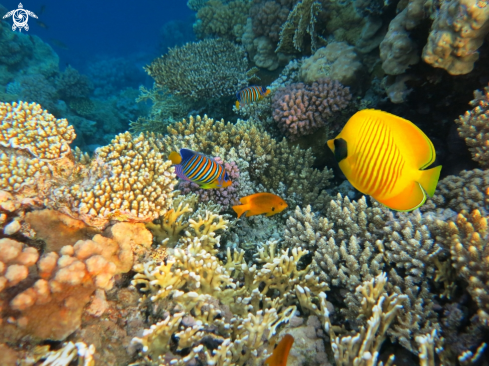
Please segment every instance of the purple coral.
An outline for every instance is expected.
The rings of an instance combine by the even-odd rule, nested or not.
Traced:
[[[214,157],[214,160],[219,164],[223,165],[232,182],[231,186],[225,188],[213,189],[201,189],[197,184],[186,181],[180,181],[178,188],[182,194],[195,193],[199,196],[199,202],[205,202],[211,201],[221,205],[223,210],[228,210],[230,206],[239,204],[239,194],[238,190],[240,173],[237,165],[234,161],[223,163],[219,157]]]
[[[254,0],[250,12],[250,17],[252,18],[253,32],[256,37],[264,35],[269,38],[272,42],[278,42],[281,28],[287,19],[289,13],[298,1],[296,0]]]
[[[284,134],[290,138],[295,139],[301,136],[311,134],[316,130],[325,125],[328,119],[333,116],[333,113],[345,109],[351,99],[351,95],[348,87],[344,87],[339,81],[323,78],[315,82],[310,86],[303,83],[295,83],[283,88],[278,89],[273,98],[273,117]]]

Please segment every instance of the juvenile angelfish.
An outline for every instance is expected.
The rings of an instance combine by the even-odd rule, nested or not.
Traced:
[[[383,111],[369,109],[357,112],[351,117],[338,136],[327,143],[334,154],[342,171],[351,184],[362,193],[369,195],[384,205],[391,209],[399,211],[411,211],[423,205],[428,196],[432,197],[435,191],[440,174],[441,165],[427,170],[423,170],[434,162],[436,157],[435,149],[430,139],[416,126],[410,121]]]
[[[225,169],[213,159],[204,155],[182,147],[179,154],[178,152],[171,152],[169,158],[175,166],[175,172],[178,177],[184,180],[194,182],[204,189],[223,188],[230,186],[232,183]]]
[[[287,333],[281,340],[273,352],[272,355],[265,360],[264,364],[270,366],[286,366],[289,352],[292,346],[294,341],[294,337]]]
[[[237,101],[236,102],[236,108],[239,109],[240,104],[246,104],[263,99],[265,96],[269,95],[271,91],[265,87],[254,86],[250,86],[240,90],[236,94]]]
[[[240,198],[241,205],[232,206],[233,210],[237,213],[239,219],[242,214],[246,212],[246,217],[262,214],[266,214],[266,216],[271,216],[281,212],[288,207],[287,203],[281,198],[274,194],[261,192]]]

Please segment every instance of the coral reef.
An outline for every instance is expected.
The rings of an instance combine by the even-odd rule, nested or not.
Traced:
[[[278,190],[282,184],[285,188],[284,194],[290,197],[295,195],[297,202],[304,204],[311,204],[320,209],[328,200],[328,196],[324,190],[329,184],[332,174],[327,168],[322,171],[312,168],[314,158],[310,150],[303,150],[298,147],[290,147],[285,139],[279,143],[252,121],[239,121],[235,125],[222,121],[215,121],[206,116],[202,118],[198,116],[174,124],[168,128],[168,135],[156,140],[160,149],[167,154],[185,147],[212,156],[218,156],[225,162],[235,161],[240,171],[239,188],[241,196],[252,193],[259,184],[267,191]]]
[[[226,95],[231,95],[248,84],[247,63],[243,48],[227,40],[217,39],[205,40],[195,43],[189,43],[181,47],[173,48],[165,55],[155,60],[144,69],[153,77],[159,87],[167,88],[171,93],[195,99],[214,98]]]
[[[452,75],[457,75],[466,74],[473,70],[474,64],[479,58],[478,50],[484,41],[485,36],[489,33],[489,9],[486,2],[474,0],[452,0],[441,3],[440,9],[437,13],[430,32],[427,43],[423,50],[423,60],[434,67],[442,68],[448,71]]]
[[[484,169],[489,167],[489,149],[488,145],[489,135],[489,86],[482,91],[476,90],[474,93],[474,98],[469,104],[474,108],[470,111],[467,112],[454,121],[458,124],[458,131],[460,136],[465,139],[474,160],[478,162]]]
[[[224,2],[220,0],[209,0],[206,4],[197,11],[197,21],[194,25],[194,30],[198,38],[203,39],[209,36],[216,37],[230,38],[240,42],[243,33],[251,3],[249,0],[236,0]]]
[[[324,78],[314,82],[310,86],[302,83],[292,84],[284,88],[278,89],[273,97],[273,117],[279,128],[288,137],[292,139],[305,135],[309,135],[313,133],[322,126],[327,125],[334,113],[346,108],[351,99],[351,95],[348,87],[343,87],[338,81],[334,81],[328,78]]]
[[[275,52],[292,53],[304,51],[305,45],[304,37],[305,39],[307,33],[310,38],[310,48],[312,52],[316,51],[318,44],[318,39],[321,40],[316,33],[315,28],[315,24],[317,21],[317,16],[323,9],[320,2],[313,0],[302,0],[295,5],[293,9],[289,14],[285,23],[282,25],[280,33],[280,40]]]
[[[349,46],[346,42],[331,42],[325,47],[318,49],[311,57],[304,59],[301,66],[299,76],[301,80],[307,83],[311,83],[320,79],[328,77],[333,80],[337,80],[342,84],[348,86],[353,86],[358,83],[362,76],[363,66],[359,59],[354,47]]]
[[[58,92],[63,100],[68,100],[78,98],[87,98],[90,94],[93,88],[93,87],[89,78],[85,76],[80,74],[77,70],[70,66],[68,66],[63,72],[59,74],[55,81]]]

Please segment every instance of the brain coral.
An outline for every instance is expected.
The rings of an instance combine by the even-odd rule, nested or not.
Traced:
[[[184,46],[171,49],[166,55],[156,59],[144,69],[155,79],[157,85],[161,87],[167,87],[171,93],[196,99],[213,98],[225,95],[231,95],[248,84],[247,69],[247,59],[243,48],[227,40],[219,39],[209,39],[194,43],[188,43]]]
[[[273,98],[273,118],[277,123],[279,128],[291,139],[295,139],[301,136],[311,134],[316,130],[325,125],[328,119],[332,117],[334,112],[340,111],[346,107],[351,99],[351,95],[348,87],[345,87],[337,81],[333,81],[327,77],[314,82],[311,86],[301,83],[292,84],[284,88],[278,89]]]

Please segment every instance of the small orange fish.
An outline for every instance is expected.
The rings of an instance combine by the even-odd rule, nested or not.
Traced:
[[[380,110],[367,109],[358,112],[353,115],[336,138],[327,142],[345,176],[354,187],[364,194],[370,195],[388,208],[399,211],[411,211],[423,205],[428,196],[432,197],[435,191],[441,170],[441,166],[425,170],[435,161],[436,153],[432,142],[418,127],[408,120]]]
[[[267,216],[271,216],[281,212],[288,207],[287,203],[283,199],[278,196],[274,194],[262,192],[240,198],[241,205],[237,205],[232,207],[234,211],[238,214],[238,218],[240,218],[242,214],[246,212],[246,217],[257,215],[265,213]]]
[[[292,346],[294,341],[294,337],[287,333],[281,340],[275,349],[270,357],[266,359],[264,363],[270,366],[286,366],[289,352]]]

